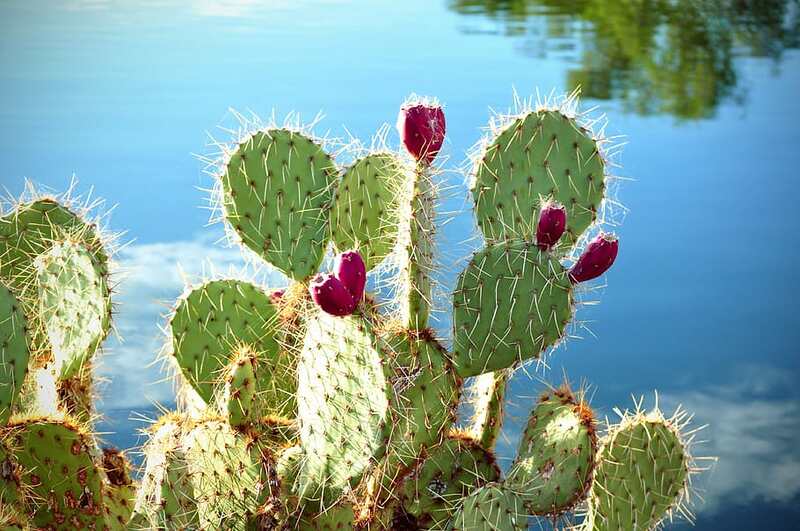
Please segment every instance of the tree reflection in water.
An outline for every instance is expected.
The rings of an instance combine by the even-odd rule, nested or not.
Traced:
[[[724,101],[743,102],[746,93],[738,82],[736,57],[760,57],[772,59],[777,69],[785,50],[797,48],[800,43],[800,0],[516,0],[454,0],[449,4],[453,10],[464,15],[488,17],[501,23],[504,34],[525,39],[525,51],[544,54],[571,49],[578,55],[569,59],[576,65],[568,71],[567,85],[570,89],[580,85],[584,97],[605,100],[620,100],[627,111],[645,115],[668,113],[682,119],[698,119],[713,116],[717,106]]]

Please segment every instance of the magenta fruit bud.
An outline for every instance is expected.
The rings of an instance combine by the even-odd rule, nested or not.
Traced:
[[[416,103],[402,106],[398,116],[397,127],[402,143],[411,155],[419,162],[430,165],[440,150],[444,140],[446,128],[444,112],[440,106],[421,103]]]
[[[355,310],[357,302],[341,281],[331,274],[319,274],[309,285],[309,291],[314,302],[325,312],[335,316],[345,316],[350,314]]]
[[[364,261],[358,252],[354,250],[350,250],[342,253],[336,257],[334,267],[334,275],[345,287],[351,294],[357,303],[362,299],[366,282],[366,269]]]
[[[279,303],[282,299],[285,293],[285,289],[276,289],[269,294],[270,301],[274,304],[275,304]]]
[[[543,205],[540,212],[539,221],[537,226],[536,237],[537,244],[540,249],[546,250],[554,246],[559,240],[563,234],[566,227],[566,223],[567,215],[564,206],[558,203],[548,202]]]
[[[592,240],[588,245],[576,263],[574,264],[569,273],[569,277],[573,283],[578,283],[594,279],[606,272],[611,267],[615,260],[618,252],[618,240],[616,236],[612,234],[602,233]]]

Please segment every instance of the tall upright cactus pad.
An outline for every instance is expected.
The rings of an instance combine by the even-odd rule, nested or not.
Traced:
[[[54,366],[60,378],[69,378],[75,375],[89,360],[109,330],[111,309],[106,282],[101,264],[97,263],[91,253],[80,244],[69,242],[60,242],[54,244],[47,252],[36,259],[38,284],[39,315],[49,340]]]
[[[489,245],[474,255],[470,263],[460,276],[453,297],[454,352],[453,358],[458,374],[463,377],[471,376],[508,367],[531,358],[538,358],[545,349],[559,341],[564,335],[565,328],[572,316],[572,285],[564,268],[554,257],[539,250],[533,243],[516,240],[510,240]]]
[[[320,311],[310,320],[298,367],[298,414],[301,444],[304,452],[298,490],[302,498],[327,505],[338,497],[349,485],[358,480],[369,465],[383,454],[391,426],[389,412],[390,389],[379,346],[370,322],[357,314],[345,317],[335,317]]]
[[[12,422],[1,436],[9,441],[17,465],[22,472],[20,480],[22,487],[27,493],[23,503],[34,525],[40,528],[65,529],[101,529],[104,523],[101,473],[94,461],[91,437],[70,420],[50,420],[46,418],[32,418]]]
[[[28,369],[29,349],[29,333],[27,329],[27,322],[18,299],[0,282],[0,429],[10,417]]]
[[[292,279],[303,280],[314,274],[322,260],[329,236],[328,219],[338,172],[331,158],[319,144],[303,134],[286,129],[268,129],[254,134],[240,142],[227,161],[221,179],[224,215],[227,221],[245,245]]]
[[[521,499],[516,492],[501,483],[491,483],[475,491],[463,500],[463,504],[451,520],[448,529],[452,531],[525,531],[528,527],[528,516]]]
[[[335,246],[341,252],[353,249],[359,250],[368,270],[376,266],[390,254],[396,242],[399,217],[399,201],[401,188],[408,179],[408,170],[397,156],[388,152],[380,152],[367,155],[354,161],[346,170],[336,192],[333,208],[330,215],[332,238]]]
[[[486,484],[500,480],[500,472],[493,455],[469,437],[456,434],[452,434],[430,450],[426,458],[410,471],[402,481],[399,493],[401,508],[406,520],[411,519],[421,529],[443,529],[455,511],[470,493]]]
[[[472,192],[475,201],[478,224],[487,240],[515,238],[533,241],[542,201],[550,197],[566,206],[567,212],[567,229],[560,245],[566,247],[572,246],[580,236],[596,219],[605,192],[605,165],[598,142],[587,129],[561,111],[553,109],[526,112],[510,121],[491,139],[476,163]]]
[[[691,469],[691,457],[680,432],[679,422],[675,418],[667,420],[657,408],[647,413],[639,411],[633,414],[626,414],[618,425],[612,427],[602,443],[589,500],[589,509],[584,528],[593,531],[607,531],[621,529],[652,529],[683,502]]]
[[[530,417],[521,439],[516,459],[506,479],[506,484],[519,493],[527,510],[531,514],[556,517],[572,509],[583,499],[591,484],[596,448],[595,422],[590,409],[582,401],[576,400],[567,387],[543,394]]]
[[[390,440],[391,460],[405,468],[418,459],[423,448],[435,445],[440,442],[454,422],[462,383],[446,356],[446,350],[433,338],[403,332],[388,338],[386,342],[393,354],[390,364],[393,371],[392,383],[393,389],[393,426]],[[391,466],[387,473],[392,475],[394,471]]]
[[[196,287],[180,300],[170,321],[172,340],[172,353],[183,375],[206,403],[211,403],[216,383],[221,380],[225,369],[242,347],[257,353],[257,363],[264,366],[257,381],[257,395],[264,413],[294,416],[295,404],[294,398],[295,386],[292,376],[294,369],[293,355],[281,350],[275,337],[277,325],[277,310],[268,296],[261,288],[246,282],[234,280],[215,280]]]
[[[435,226],[436,191],[431,168],[418,165],[412,179],[403,184],[404,189],[400,201],[400,221],[398,230],[399,264],[399,286],[400,318],[409,330],[423,330],[427,327],[433,301],[432,287],[433,283],[436,224]]]

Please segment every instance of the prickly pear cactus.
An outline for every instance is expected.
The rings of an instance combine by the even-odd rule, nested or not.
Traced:
[[[329,152],[331,144],[298,123],[260,125],[248,122],[215,164],[214,203],[232,241],[255,260],[284,274],[286,286],[263,286],[257,278],[206,278],[187,287],[169,317],[164,352],[179,386],[178,410],[164,415],[149,429],[141,482],[132,482],[124,455],[99,449],[92,436],[92,365],[110,326],[109,248],[98,225],[67,199],[32,197],[0,217],[0,523],[10,528],[101,529],[525,529],[538,518],[591,530],[652,528],[683,508],[693,464],[682,413],[667,420],[658,409],[624,414],[620,424],[601,427],[582,395],[564,386],[542,394],[523,431],[515,460],[503,476],[493,450],[502,432],[506,391],[515,370],[542,358],[567,337],[584,284],[606,273],[620,250],[616,236],[603,231],[610,179],[605,139],[591,131],[572,96],[496,117],[472,154],[471,196],[482,241],[459,274],[451,300],[438,295],[437,210],[441,169],[435,164],[446,137],[445,113],[437,100],[413,96],[402,105],[397,122],[401,150],[389,149],[384,127],[370,150]],[[452,337],[432,326],[452,302]],[[471,420],[459,427],[456,412],[471,410]]]
[[[111,326],[111,260],[115,238],[103,231],[104,217],[95,215],[96,202],[85,203],[70,190],[59,196],[41,195],[31,185],[25,195],[0,215],[0,522],[4,529],[94,529],[127,530],[136,487],[130,476],[130,465],[123,454],[110,448],[102,452],[93,434],[94,411],[93,366]]]

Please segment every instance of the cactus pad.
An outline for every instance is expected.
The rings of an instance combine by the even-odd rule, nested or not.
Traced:
[[[94,226],[86,222],[70,210],[53,199],[40,199],[35,201],[19,205],[11,212],[0,219],[0,274],[12,289],[24,288],[33,281],[33,271],[30,265],[36,257],[48,251],[55,242],[68,239],[79,242],[89,251],[103,276],[108,275],[108,258],[103,248],[101,239]]]
[[[475,377],[470,388],[471,402],[473,406],[473,414],[470,424],[470,435],[474,438],[485,448],[489,450],[493,449],[501,432],[504,413],[504,403],[506,390],[511,371],[507,370],[498,371],[481,374]]]
[[[506,479],[506,484],[520,494],[529,513],[538,515],[557,516],[572,509],[581,501],[591,485],[591,477],[595,458],[596,438],[592,413],[588,407],[576,401],[568,388],[544,394],[530,417],[522,437],[516,459]]]
[[[398,188],[409,178],[403,175],[407,171],[395,155],[381,152],[368,155],[355,161],[346,171],[335,195],[334,207],[331,212],[331,229],[333,241],[339,252],[357,248],[365,262],[368,270],[379,264],[393,249],[397,236],[398,214]]]
[[[103,468],[107,481],[103,481],[103,494],[105,521],[108,528],[112,530],[125,530],[131,517],[134,506],[136,486],[131,479],[130,474],[131,467],[123,453],[111,448],[105,448],[103,452]]]
[[[49,251],[36,259],[38,281],[39,315],[47,335],[55,364],[61,378],[69,378],[79,372],[89,361],[110,328],[110,302],[108,298],[108,289],[101,265],[97,263],[91,253],[78,244],[69,242],[55,243]]]
[[[264,408],[271,412],[293,416],[295,407],[293,397],[295,384],[291,376],[294,367],[289,354],[280,350],[274,335],[277,321],[277,310],[264,291],[250,283],[234,280],[218,280],[206,283],[194,289],[180,301],[170,322],[172,335],[173,354],[185,378],[208,404],[212,400],[215,384],[221,377],[231,358],[235,356],[243,344],[258,354],[257,364],[264,366],[257,382],[258,399],[264,402]]]
[[[4,425],[10,416],[12,409],[27,373],[29,354],[29,340],[27,330],[27,321],[20,305],[16,298],[4,285],[0,283],[0,426]]]
[[[453,367],[445,357],[446,350],[432,337],[413,337],[407,333],[395,334],[388,342],[394,355],[391,364],[394,374],[392,381],[395,397],[392,404],[394,422],[390,442],[392,456],[403,466],[408,466],[418,458],[423,447],[432,446],[439,443],[455,420],[455,412],[458,404],[462,379],[456,376]]]
[[[221,179],[225,218],[245,245],[292,279],[303,280],[315,273],[324,255],[328,236],[328,217],[338,171],[329,155],[316,143],[302,134],[284,129],[271,129],[256,133],[242,142],[229,158]]]
[[[690,458],[676,427],[664,418],[658,409],[646,414],[627,415],[618,426],[612,428],[601,448],[590,496],[587,528],[592,530],[641,529],[651,529],[657,526],[667,513],[679,504],[684,494],[689,472]]]
[[[454,531],[525,531],[528,527],[528,518],[521,500],[517,494],[502,484],[493,483],[485,486],[475,491],[465,499],[462,506],[451,520],[449,530]]]
[[[247,349],[243,349],[230,364],[226,372],[222,402],[226,416],[231,426],[239,428],[252,420],[253,407],[256,394],[255,366],[256,362],[255,354]]]
[[[542,110],[525,114],[512,121],[492,139],[477,163],[472,190],[478,224],[487,240],[518,238],[533,242],[542,199],[550,198],[563,204],[567,211],[567,228],[559,246],[571,247],[585,230],[596,220],[605,189],[605,165],[597,141],[573,119],[556,110]]]
[[[336,499],[345,488],[360,477],[368,465],[383,454],[388,436],[390,391],[376,339],[369,322],[358,315],[335,317],[319,311],[307,324],[307,333],[298,366],[298,414],[300,429],[300,439],[305,455],[300,473],[298,492],[302,498],[321,502],[325,505]]]
[[[493,456],[470,438],[450,435],[439,445],[431,449],[425,460],[403,480],[400,495],[403,511],[421,527],[439,529],[445,525],[466,496],[486,483],[498,481],[500,477],[500,471],[496,464]]]
[[[459,375],[465,377],[505,368],[530,358],[538,358],[543,351],[561,338],[572,315],[572,286],[562,265],[548,254],[542,252],[532,243],[512,240],[489,245],[474,255],[472,261],[460,276],[453,296],[454,346],[453,360]]]
[[[82,529],[101,528],[104,521],[102,505],[101,475],[93,460],[90,437],[82,432],[75,424],[68,420],[60,421],[34,418],[11,423],[8,427],[8,436],[18,464],[22,471],[21,482],[31,493],[27,500],[33,524],[39,528],[50,527],[54,529]]]

